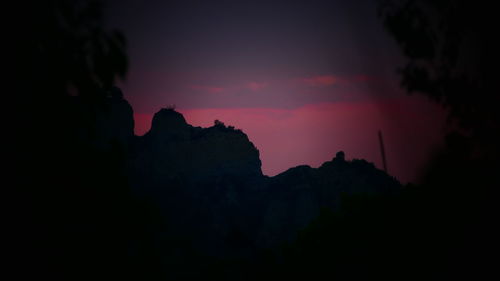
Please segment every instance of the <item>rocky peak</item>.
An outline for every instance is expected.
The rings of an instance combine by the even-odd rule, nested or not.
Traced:
[[[160,132],[165,134],[166,132],[171,133],[187,130],[189,126],[186,121],[182,114],[178,112],[171,108],[164,108],[157,112],[154,116],[152,121],[151,132],[156,133]]]
[[[153,118],[151,130],[143,137],[142,148],[139,157],[139,165],[152,165],[157,173],[156,177],[163,183],[168,182],[172,179],[178,179],[197,182],[203,182],[215,180],[221,177],[230,177],[244,180],[250,177],[262,176],[259,152],[242,131],[230,126],[226,127],[222,122],[216,121],[214,126],[208,128],[194,127],[187,123],[182,114],[172,109],[167,108],[159,111]]]
[[[338,153],[337,151],[335,158],[332,160],[337,161],[343,162],[344,160],[345,162],[345,153],[343,151],[339,151]]]

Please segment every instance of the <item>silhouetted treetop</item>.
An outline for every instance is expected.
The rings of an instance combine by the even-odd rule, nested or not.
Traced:
[[[497,10],[492,1],[475,2],[460,0],[433,1],[429,0],[390,0],[381,2],[380,14],[387,29],[395,38],[407,59],[406,65],[400,69],[402,86],[410,93],[417,92],[444,106],[449,112],[447,129],[458,130],[471,145],[468,151],[456,151],[456,153],[468,154],[470,158],[481,159],[496,163],[500,150],[498,146],[500,142],[500,112],[498,108],[500,101],[500,89],[497,76],[497,69],[500,62],[498,32],[496,21]]]
[[[103,9],[101,1],[95,0],[81,0],[73,1],[54,0],[50,1],[29,1],[23,4],[23,25],[19,32],[19,36],[23,38],[23,50],[20,54],[20,61],[25,63],[22,70],[26,80],[35,82],[38,92],[43,91],[45,95],[68,95],[71,88],[74,94],[84,96],[100,95],[104,93],[97,89],[106,89],[112,86],[117,78],[125,79],[128,63],[125,51],[126,41],[122,33],[116,30],[105,30],[103,26]]]
[[[225,125],[222,121],[218,120],[214,120],[214,126],[219,127],[225,127]]]
[[[500,119],[497,108],[499,100],[497,79],[495,75],[499,60],[496,20],[496,10],[491,2],[484,1],[480,3],[468,1],[395,0],[381,1],[380,14],[387,29],[394,37],[408,60],[406,65],[399,70],[402,76],[402,85],[410,92],[420,92],[450,109],[450,116],[458,120],[462,128],[472,130],[483,130],[479,128],[499,124]]]

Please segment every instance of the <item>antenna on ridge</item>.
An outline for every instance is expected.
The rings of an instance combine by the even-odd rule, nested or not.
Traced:
[[[383,165],[384,170],[386,173],[388,172],[387,167],[385,151],[383,140],[382,133],[380,129],[378,132],[378,134],[379,140],[381,153]]]

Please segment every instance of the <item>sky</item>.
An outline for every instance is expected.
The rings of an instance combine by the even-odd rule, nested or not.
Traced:
[[[304,164],[316,167],[332,159],[337,151],[344,151],[347,159],[363,158],[382,168],[377,131],[383,132],[389,173],[404,183],[411,181],[415,182],[432,153],[441,143],[446,112],[419,95],[408,95],[400,87],[396,69],[404,65],[404,58],[395,42],[384,29],[377,15],[376,1],[367,0],[349,1],[271,1],[125,1],[111,0],[107,8],[108,27],[122,30],[127,39],[130,64],[127,79],[119,85],[134,109],[136,134],[141,135],[149,130],[152,116],[161,108],[174,105],[192,125],[206,127],[213,125],[215,119],[243,130],[259,150],[264,174],[273,176],[295,166]]]

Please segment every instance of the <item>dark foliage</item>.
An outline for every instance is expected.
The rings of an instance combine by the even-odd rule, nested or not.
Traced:
[[[117,77],[124,78],[126,73],[128,64],[125,52],[126,39],[121,32],[114,30],[109,31],[104,29],[102,2],[97,0],[80,0],[74,1],[53,0],[49,1],[24,1],[19,8],[23,16],[19,24],[20,28],[18,36],[22,38],[23,48],[18,61],[22,63],[21,73],[30,84],[34,92],[27,92],[26,94],[44,93],[39,95],[46,99],[51,98],[47,95],[60,97],[70,94],[86,95],[97,95],[102,92],[97,90],[109,88],[114,82]]]
[[[101,1],[49,1],[24,1],[17,3],[11,11],[19,15],[14,29],[17,46],[15,76],[18,83],[8,101],[13,135],[9,139],[10,150],[5,158],[11,165],[5,188],[12,192],[10,214],[13,219],[10,228],[13,239],[9,244],[8,259],[13,263],[11,276],[19,280],[42,279],[60,280],[125,279],[153,271],[155,250],[151,244],[153,234],[157,231],[143,226],[147,221],[155,220],[155,210],[141,199],[132,197],[125,169],[126,145],[119,137],[111,137],[101,141],[99,136],[100,122],[112,115],[114,101],[121,101],[121,92],[111,87],[118,76],[124,78],[127,68],[124,36],[118,31],[103,30]],[[131,243],[136,244],[137,251],[132,254],[129,249]],[[133,128],[133,122],[125,126]],[[158,220],[154,223],[161,228]]]
[[[369,280],[381,278],[388,280],[442,280],[465,278],[480,280],[492,276],[496,241],[498,169],[498,88],[494,70],[498,64],[498,44],[495,39],[494,10],[489,5],[457,1],[431,1],[421,0],[387,1],[380,6],[383,21],[408,58],[408,64],[401,69],[402,85],[411,92],[423,93],[449,109],[451,123],[446,148],[437,154],[420,186],[408,185],[402,191],[397,181],[363,160],[346,161],[343,151],[316,170],[306,166],[295,167],[271,179],[261,175],[259,153],[243,132],[216,120],[215,125],[207,130],[186,125],[184,118],[172,108],[160,111],[153,130],[142,138],[133,137],[132,111],[119,89],[112,87],[116,79],[125,77],[127,66],[124,37],[120,32],[103,30],[102,3],[93,0],[65,1],[25,1],[15,9],[23,15],[15,30],[20,46],[15,75],[21,82],[12,95],[13,128],[6,160],[13,168],[6,181],[6,190],[14,190],[11,211],[13,234],[7,256],[16,266],[10,268],[19,279],[82,280],[169,280]],[[181,151],[204,150],[203,144],[220,152],[209,151],[210,157],[186,156]],[[226,157],[250,168],[232,170],[234,165],[227,165]],[[231,149],[249,154],[230,154]],[[207,170],[214,175],[200,177]]]
[[[468,1],[458,1],[397,0],[393,1],[381,1],[380,14],[387,29],[394,37],[408,60],[406,65],[399,70],[402,78],[402,86],[410,92],[417,92],[425,95],[449,109],[451,126],[455,122],[455,129],[459,128],[464,136],[470,138],[476,146],[477,156],[486,158],[492,156],[492,152],[498,155],[497,147],[500,116],[497,107],[499,103],[499,87],[496,76],[499,60],[499,46],[495,36],[497,30],[496,23],[496,11],[490,2],[477,3]]]

